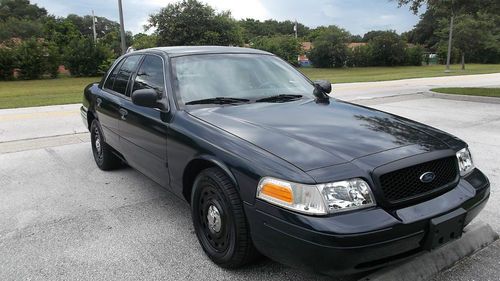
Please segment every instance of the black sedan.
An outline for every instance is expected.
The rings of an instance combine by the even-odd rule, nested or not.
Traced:
[[[99,168],[107,170],[119,167],[126,163],[190,203],[195,233],[208,257],[222,267],[235,268],[251,262],[261,254],[288,265],[330,274],[358,272],[380,267],[426,250],[432,250],[461,236],[463,229],[483,208],[489,197],[490,184],[485,175],[474,166],[467,144],[456,137],[431,127],[394,115],[330,98],[331,84],[324,81],[312,82],[294,68],[270,53],[252,49],[227,47],[168,47],[143,50],[127,54],[118,59],[99,83],[89,85],[85,90],[81,111],[85,124],[90,130],[93,155]]]

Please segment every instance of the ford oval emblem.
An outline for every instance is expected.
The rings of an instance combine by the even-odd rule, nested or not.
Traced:
[[[419,178],[422,183],[428,183],[432,182],[435,178],[435,174],[432,172],[427,172],[423,173],[420,177],[421,178]]]

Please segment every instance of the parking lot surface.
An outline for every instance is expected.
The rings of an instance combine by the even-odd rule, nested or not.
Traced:
[[[267,259],[241,270],[232,271],[221,269],[207,259],[197,241],[191,223],[189,206],[169,192],[131,168],[125,168],[110,172],[100,171],[95,165],[87,138],[79,136],[80,141],[70,142],[59,141],[37,147],[37,139],[46,136],[49,132],[39,132],[32,145],[4,151],[0,156],[0,280],[242,280],[331,280],[331,278],[286,267]],[[379,99],[359,102],[375,108],[407,117],[433,126],[456,135],[469,143],[476,165],[489,176],[492,186],[490,201],[478,218],[490,224],[500,233],[500,207],[496,203],[500,198],[500,104],[491,104],[440,99],[421,95],[412,95],[396,99]],[[499,241],[437,276],[435,280],[500,280],[500,246]],[[69,127],[75,127],[74,133],[86,131],[77,114],[72,115],[68,113]],[[17,139],[8,137],[0,141],[0,149],[7,144],[15,148]],[[362,276],[349,276],[335,280],[355,280]],[[6,115],[0,114],[0,129],[4,128],[1,118]]]

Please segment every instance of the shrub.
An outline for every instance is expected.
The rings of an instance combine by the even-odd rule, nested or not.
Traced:
[[[0,47],[0,80],[9,80],[13,79],[13,71],[17,64],[17,56],[15,50],[11,48],[7,47]]]
[[[108,65],[110,61],[113,57],[113,53],[109,47],[99,43],[95,44],[91,38],[82,37],[71,41],[65,51],[64,56],[65,66],[67,66],[73,76],[96,76],[105,72],[103,69],[103,64]]]
[[[20,74],[19,78],[24,79],[37,79],[41,77],[44,72],[44,49],[42,45],[36,39],[32,38],[22,42],[16,49],[17,53],[18,62],[18,66],[20,70],[19,74]]]
[[[363,46],[359,46],[354,48],[350,50],[349,55],[348,62],[348,66],[355,67],[362,67],[371,66],[372,64],[372,49],[367,45]]]
[[[423,47],[419,46],[414,46],[416,47],[410,47],[406,48],[405,53],[406,51],[406,57],[405,61],[406,61],[405,65],[417,66],[421,66],[424,58],[424,51]]]

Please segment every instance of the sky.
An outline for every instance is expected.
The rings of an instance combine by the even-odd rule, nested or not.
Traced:
[[[336,25],[346,29],[352,33],[362,35],[371,30],[395,30],[399,33],[410,30],[417,23],[419,18],[411,13],[407,7],[398,8],[396,1],[392,0],[201,0],[219,11],[224,10],[230,10],[234,18],[239,19],[245,18],[287,20],[296,20],[310,27],[314,27],[322,25]],[[31,0],[31,2],[47,9],[49,13],[58,16],[65,16],[71,13],[79,15],[91,14],[92,8],[97,16],[102,16],[115,21],[119,21],[117,0]],[[123,0],[123,5],[126,30],[130,30],[135,34],[143,31],[143,25],[147,23],[148,16],[158,11],[169,3],[177,2],[177,0]]]

